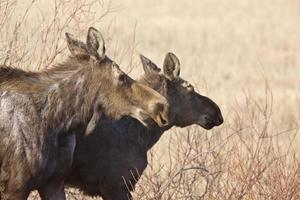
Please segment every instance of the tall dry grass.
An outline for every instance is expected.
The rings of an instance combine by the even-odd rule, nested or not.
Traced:
[[[88,26],[95,26],[104,32],[108,46],[109,55],[134,76],[141,73],[141,67],[131,67],[140,65],[136,54],[142,52],[159,64],[167,51],[174,51],[181,60],[183,77],[195,84],[200,92],[209,96],[219,104],[223,112],[225,123],[220,127],[207,131],[195,126],[182,129],[174,128],[167,132],[149,153],[149,165],[139,181],[134,194],[135,199],[247,199],[251,200],[270,199],[300,199],[300,173],[299,169],[300,77],[300,28],[297,24],[300,20],[300,3],[292,0],[239,1],[235,0],[219,1],[215,0],[191,1],[154,0],[150,1],[117,0],[111,1],[91,0],[87,1],[63,0],[28,0],[24,1],[12,0],[0,0],[0,63],[26,69],[37,70],[47,67],[65,57],[67,53],[64,38],[64,32],[68,31],[84,38]],[[68,199],[88,199],[77,190],[68,189]],[[33,194],[30,199],[39,199],[38,195]]]

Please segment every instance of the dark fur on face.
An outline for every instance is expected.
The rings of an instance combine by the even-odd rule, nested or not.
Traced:
[[[220,110],[217,104],[207,97],[201,95],[195,91],[193,86],[188,82],[180,77],[180,63],[177,57],[172,53],[168,53],[164,61],[163,69],[163,73],[159,74],[160,70],[152,61],[142,55],[141,58],[145,73],[143,77],[140,78],[140,82],[160,92],[164,96],[168,99],[172,108],[172,124],[181,127],[185,127],[193,124],[197,124],[201,126],[206,129],[210,129],[223,123],[223,118]]]

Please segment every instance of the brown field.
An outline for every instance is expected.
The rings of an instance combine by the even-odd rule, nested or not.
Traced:
[[[194,84],[199,92],[212,98],[221,108],[225,121],[223,125],[210,131],[194,126],[184,129],[174,128],[167,132],[155,146],[149,155],[149,165],[137,186],[134,195],[135,199],[243,199],[247,200],[274,199],[300,199],[300,163],[299,159],[300,135],[300,2],[295,0],[264,0],[260,1],[246,0],[195,0],[185,1],[163,0],[140,1],[128,0],[97,1],[89,0],[46,0],[34,1],[0,0],[0,63],[6,63],[27,69],[37,70],[48,66],[66,56],[66,45],[64,41],[64,32],[68,31],[83,37],[88,27],[92,25],[103,31],[107,44],[108,54],[119,63],[121,67],[135,78],[143,71],[137,54],[142,53],[161,66],[165,53],[170,51],[175,53],[181,61],[182,76]],[[68,188],[68,199],[89,199],[76,190]],[[34,193],[30,199],[39,199]]]

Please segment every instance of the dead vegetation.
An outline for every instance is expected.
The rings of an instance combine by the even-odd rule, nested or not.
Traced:
[[[238,111],[232,118],[228,118],[227,121],[223,127],[210,133],[195,127],[188,128],[180,130],[176,129],[170,133],[168,147],[164,150],[164,157],[168,154],[169,159],[162,163],[163,157],[157,157],[154,151],[151,154],[151,158],[149,162],[151,166],[141,178],[135,193],[136,199],[245,199],[255,199],[259,200],[264,199],[299,199],[300,192],[300,179],[299,172],[300,168],[297,149],[294,143],[294,138],[297,136],[299,129],[296,125],[288,130],[284,130],[279,132],[272,131],[271,115],[273,111],[270,91],[266,91],[266,97],[263,102],[252,101],[250,97],[245,96],[246,104],[238,107]]]
[[[0,16],[0,45],[0,61],[9,65],[27,67],[30,69],[40,69],[50,65],[61,56],[64,56],[66,49],[64,33],[68,31],[80,36],[84,36],[88,27],[94,25],[102,19],[107,14],[114,11],[110,2],[104,3],[100,1],[85,1],[81,0],[77,1],[71,0],[40,1],[36,0],[25,1],[11,0],[3,0],[0,6],[1,11]]]
[[[136,4],[131,1],[119,2],[130,10],[126,14],[135,9],[133,13],[152,12],[152,19],[141,18],[137,27],[137,35],[133,34],[134,23],[130,17],[121,19],[133,22],[120,25],[113,19],[105,20],[108,14],[116,11],[117,2],[72,0],[36,1],[0,0],[0,63],[24,68],[37,69],[51,65],[65,55],[64,32],[68,31],[80,36],[85,34],[88,26],[105,27],[112,36],[112,41],[107,44],[115,47],[116,60],[124,62],[122,57],[130,57],[128,63],[135,63],[134,58],[136,43],[142,43],[138,50],[151,57],[160,58],[168,51],[175,49],[186,67],[190,67],[190,72],[186,74],[188,80],[201,83],[198,88],[210,93],[223,106],[225,122],[223,126],[208,132],[196,126],[183,129],[173,129],[166,134],[150,153],[149,165],[138,184],[134,195],[135,199],[243,199],[247,200],[276,199],[300,199],[299,141],[299,118],[300,114],[299,77],[299,49],[300,33],[297,23],[300,16],[294,12],[300,5],[292,1],[264,1],[255,5],[246,0],[241,3],[233,0],[219,4],[214,1],[203,1],[195,6],[187,3],[185,10],[193,9],[190,16],[183,11],[181,16],[176,8],[174,14],[169,11],[162,19],[152,11],[166,10],[170,4],[169,0],[161,2],[154,1],[154,5],[161,5],[152,8],[142,9],[143,4]],[[70,189],[68,193],[68,199],[89,199],[76,190]],[[194,20],[199,20],[198,27],[194,27]],[[38,199],[38,195],[33,194],[30,199]],[[196,66],[202,66],[201,71]],[[192,34],[188,39],[187,33]],[[180,2],[177,7],[182,7]]]

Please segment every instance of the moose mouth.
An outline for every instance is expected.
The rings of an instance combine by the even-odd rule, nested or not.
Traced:
[[[163,117],[162,113],[159,113],[157,116],[157,118],[156,123],[161,127],[168,125],[168,120]]]
[[[201,126],[203,128],[207,130],[208,130],[212,129],[215,125],[214,123],[210,122],[204,123],[200,122],[196,123]]]
[[[199,125],[203,128],[207,130],[209,130],[213,128],[213,127],[217,125],[211,120],[207,117],[203,117],[199,119],[197,123]]]
[[[158,115],[152,116],[148,113],[142,110],[139,110],[133,117],[140,121],[144,126],[149,127],[149,125],[153,124],[154,122],[157,123],[158,126],[163,127],[167,125],[168,125],[168,120],[160,113],[156,114]]]
[[[213,127],[221,125],[224,121],[223,116],[222,118],[221,112],[217,117],[213,116],[213,117],[206,115],[201,116],[199,119],[197,124],[204,128],[208,130],[213,128]]]

